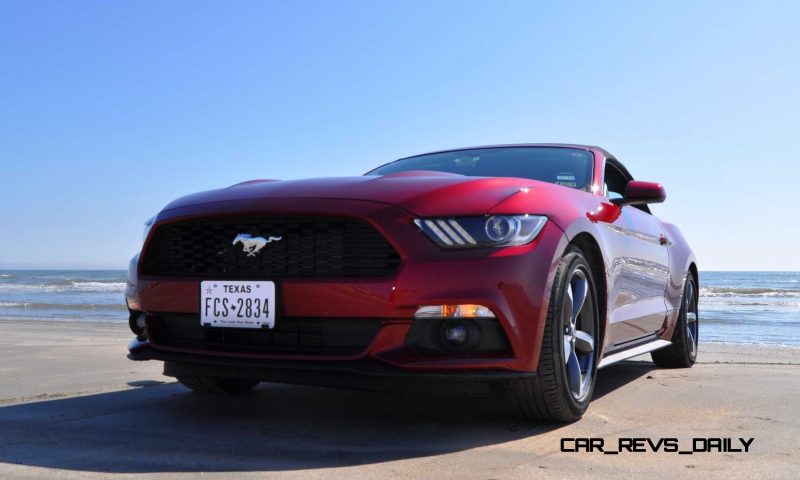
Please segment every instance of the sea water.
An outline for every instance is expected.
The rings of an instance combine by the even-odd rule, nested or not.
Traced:
[[[769,344],[800,346],[800,272],[700,272],[700,295],[699,299],[700,341]]]
[[[87,270],[34,270],[16,271],[0,270],[0,318],[13,319],[110,322],[127,323],[128,314],[124,297],[124,291],[126,283],[126,272],[122,270],[91,271]]]

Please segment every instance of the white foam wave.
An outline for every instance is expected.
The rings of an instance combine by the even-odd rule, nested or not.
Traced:
[[[769,288],[733,287],[700,287],[700,297],[779,297],[800,298],[800,290],[773,289]]]
[[[80,291],[123,291],[126,286],[126,282],[72,282],[71,287],[72,289]]]
[[[111,304],[68,304],[26,302],[0,302],[0,308],[18,308],[40,310],[58,310],[69,311],[76,310],[80,311],[99,310],[126,310],[127,308],[123,303]]]
[[[84,281],[70,281],[69,283],[53,284],[0,284],[0,291],[11,290],[29,292],[123,292],[126,286],[126,282],[106,282]]]
[[[26,307],[30,304],[27,303],[9,302],[0,302],[0,307]]]

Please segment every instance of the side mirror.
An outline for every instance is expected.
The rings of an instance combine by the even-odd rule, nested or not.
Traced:
[[[632,180],[627,183],[624,198],[612,199],[611,202],[619,206],[630,205],[637,205],[663,202],[666,198],[666,192],[662,185],[658,183]]]

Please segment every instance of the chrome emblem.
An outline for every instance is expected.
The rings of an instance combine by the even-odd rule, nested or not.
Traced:
[[[239,234],[234,238],[233,245],[241,242],[243,246],[243,250],[247,255],[249,257],[254,256],[269,243],[282,240],[282,236],[269,236],[268,238],[260,237],[254,237],[250,234]]]

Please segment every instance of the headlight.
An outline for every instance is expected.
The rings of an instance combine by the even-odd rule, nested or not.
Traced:
[[[535,239],[546,223],[548,217],[536,215],[499,215],[486,217],[467,217],[416,219],[415,224],[433,240],[439,247],[449,249],[512,246],[516,246],[528,244]]]
[[[142,243],[146,242],[147,237],[155,222],[156,217],[154,216],[147,220],[144,225],[143,235],[142,239]]]

